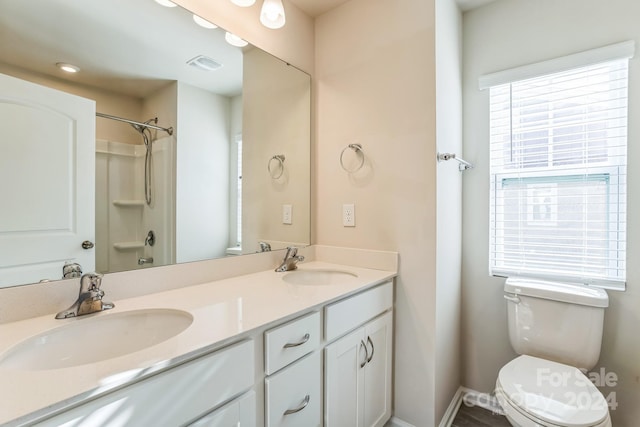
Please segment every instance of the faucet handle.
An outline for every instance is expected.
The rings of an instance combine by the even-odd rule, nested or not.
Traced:
[[[90,290],[99,290],[103,276],[103,274],[97,273],[86,273],[82,275],[80,282],[81,292],[86,292]]]
[[[297,247],[293,246],[288,246],[287,249],[287,251],[285,255],[285,259],[290,258],[296,257],[298,249]]]

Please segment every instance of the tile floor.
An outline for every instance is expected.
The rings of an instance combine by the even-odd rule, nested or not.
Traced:
[[[453,422],[451,427],[511,427],[511,425],[503,415],[495,414],[490,411],[477,406],[469,407],[463,403],[460,407]]]

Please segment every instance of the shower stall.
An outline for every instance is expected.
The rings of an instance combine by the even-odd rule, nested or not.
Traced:
[[[140,143],[135,145],[118,141],[96,140],[96,267],[98,271],[121,271],[171,263],[173,259],[173,202],[173,152],[174,142],[173,129],[159,126],[157,117],[141,122],[96,112],[97,117],[128,123],[141,137]]]

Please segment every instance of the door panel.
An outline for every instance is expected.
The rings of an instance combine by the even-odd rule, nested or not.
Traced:
[[[364,426],[369,427],[382,427],[391,416],[391,385],[392,335],[392,312],[389,312],[365,325],[365,334],[369,355],[369,361],[364,370],[364,386],[366,391],[364,401]]]
[[[0,196],[4,208],[0,211],[0,286],[51,279],[61,279],[64,261],[79,262],[86,272],[95,269],[94,249],[84,250],[81,245],[84,240],[95,241],[94,211],[95,175],[95,102],[59,91],[0,74],[0,141],[2,153],[0,160]],[[28,158],[30,169],[18,166],[26,164]]]
[[[363,409],[364,377],[361,366],[366,361],[364,349],[361,344],[363,339],[363,329],[361,328],[327,346],[325,352],[325,427],[341,427],[348,426],[363,427]]]

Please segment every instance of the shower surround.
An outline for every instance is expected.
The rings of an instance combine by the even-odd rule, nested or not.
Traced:
[[[98,139],[96,143],[96,269],[101,272],[111,272],[129,270],[156,265],[165,265],[174,261],[173,240],[175,223],[173,209],[173,154],[174,138],[169,135],[153,141],[153,159],[152,168],[154,197],[150,205],[146,204],[144,194],[144,176],[145,146]],[[145,244],[145,240],[151,229],[156,237],[154,245]],[[154,258],[153,264],[138,265],[139,258]]]

